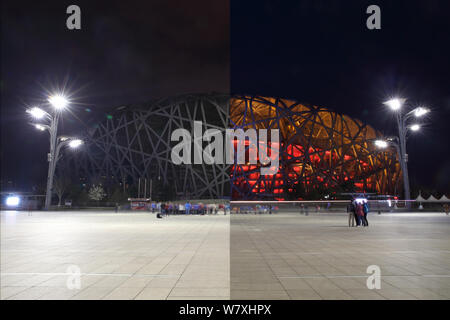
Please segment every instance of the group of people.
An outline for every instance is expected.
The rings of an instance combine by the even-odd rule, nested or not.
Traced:
[[[176,214],[198,214],[202,215],[207,214],[216,214],[220,211],[224,212],[225,216],[230,210],[229,205],[225,204],[214,204],[216,203],[208,204],[199,203],[191,204],[189,201],[185,203],[173,203],[169,202],[167,203],[151,203],[149,208],[152,213],[158,212],[163,215]]]
[[[347,208],[347,210],[349,214],[349,227],[351,227],[355,226],[355,221],[356,223],[356,227],[363,226],[363,227],[367,227],[369,226],[367,218],[367,216],[369,212],[369,207],[367,199],[363,198],[353,198]]]
[[[260,205],[258,204],[254,206],[237,206],[233,208],[233,212],[237,214],[247,214],[251,213],[258,214],[263,214],[267,213],[269,214],[276,213],[279,207],[275,207],[271,205]]]

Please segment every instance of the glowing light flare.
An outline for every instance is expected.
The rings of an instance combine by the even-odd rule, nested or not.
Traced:
[[[388,142],[383,140],[377,140],[376,139],[375,144],[378,148],[384,148],[388,147]]]
[[[34,107],[26,111],[30,114],[30,115],[36,119],[42,119],[47,113],[43,110],[37,107]]]
[[[71,140],[69,143],[69,147],[72,148],[77,148],[84,143],[83,142],[83,141],[79,139],[73,139],[75,140]]]
[[[36,123],[35,128],[41,131],[44,131],[46,129],[43,125],[37,124]]]
[[[412,131],[416,131],[420,130],[421,126],[418,124],[414,124],[410,126],[410,128]]]
[[[68,101],[64,96],[60,95],[56,95],[49,97],[48,101],[55,109],[60,110],[64,109],[68,105]]]
[[[430,112],[430,109],[423,107],[419,107],[413,110],[415,118],[416,117],[421,117],[426,114]]]
[[[400,109],[403,105],[405,101],[405,99],[399,98],[394,98],[389,100],[383,103],[392,109],[392,110],[396,111]]]
[[[6,199],[6,205],[10,207],[17,207],[20,203],[20,198],[17,196],[8,196]]]

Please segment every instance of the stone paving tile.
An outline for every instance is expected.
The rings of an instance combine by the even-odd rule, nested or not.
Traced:
[[[90,287],[95,287],[93,288],[100,287],[115,288],[122,285],[125,281],[129,280],[129,277],[123,276],[104,276],[102,279],[92,284]]]
[[[53,288],[38,298],[40,300],[67,300],[78,294],[81,290],[75,289],[69,290],[71,289],[63,288],[59,288],[51,287]]]
[[[305,290],[313,289],[311,285],[304,279],[296,278],[280,278],[280,281],[283,287],[287,290]]]
[[[179,288],[175,287],[170,293],[170,297],[183,296],[187,297],[190,296],[200,296],[204,297],[209,296],[222,297],[222,299],[226,299],[225,298],[229,299],[230,295],[230,291],[229,288],[194,288],[196,289],[190,288]]]
[[[367,287],[366,282],[366,278],[364,278],[364,281],[359,281],[355,278],[340,277],[336,278],[330,278],[331,283],[332,282],[338,287],[345,290],[348,289],[359,289],[368,290]]]
[[[274,282],[251,282],[247,281],[243,280],[245,281],[239,281],[235,283],[233,282],[231,283],[231,287],[235,290],[250,290],[259,291],[263,290],[272,291],[281,291],[285,289],[282,284],[278,281]]]
[[[89,287],[82,290],[78,293],[70,298],[72,300],[99,300],[108,295],[113,289],[114,288],[108,287]]]
[[[134,299],[139,300],[165,300],[169,295],[172,289],[173,288],[155,288],[147,287],[142,290]]]
[[[121,283],[119,287],[122,288],[143,288],[147,286],[154,278],[155,277],[141,276],[132,276]]]
[[[112,291],[104,297],[102,298],[105,300],[131,300],[137,297],[144,289],[144,287],[118,287]]]
[[[445,297],[445,299],[450,299],[450,289],[434,288],[429,289],[429,290],[440,295],[441,296]]]
[[[352,300],[353,298],[352,296],[347,293],[343,290],[339,289],[315,289],[315,290],[320,297],[325,300]]]
[[[415,296],[404,291],[399,289],[386,289],[380,288],[382,289],[377,290],[377,293],[385,298],[389,300],[418,300]]]
[[[53,289],[54,288],[44,287],[30,287],[14,295],[10,296],[7,300],[34,300],[38,299],[45,294],[52,291]]]
[[[358,300],[386,300],[386,298],[376,292],[379,290],[372,289],[374,290],[370,290],[366,288],[362,289],[358,288],[347,288],[349,289],[344,289],[345,292],[350,295],[353,299]]]
[[[277,291],[267,290],[234,290],[232,289],[230,294],[231,300],[246,300],[244,299],[253,300],[288,300],[289,296],[286,291],[282,290]]]
[[[441,295],[437,292],[432,291],[431,289],[421,288],[405,288],[401,290],[421,300],[438,300],[449,299],[442,295]]]
[[[329,279],[325,278],[309,278],[305,279],[305,281],[311,288],[317,291],[320,290],[340,290],[340,288]]]
[[[171,277],[169,278],[153,278],[147,285],[148,287],[157,288],[173,288],[177,283],[179,279],[178,277]]]
[[[4,300],[9,298],[19,293],[24,291],[31,287],[27,287],[21,286],[23,287],[15,286],[12,287],[4,286],[0,288],[0,294],[1,300]]]
[[[315,290],[311,289],[288,289],[286,290],[290,298],[296,300],[321,300],[323,299]]]

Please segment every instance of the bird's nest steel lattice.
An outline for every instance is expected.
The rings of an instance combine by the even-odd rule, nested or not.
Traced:
[[[230,119],[232,127],[246,129],[280,129],[279,171],[274,175],[264,176],[259,174],[258,165],[237,165],[232,167],[231,175],[232,198],[237,199],[273,198],[284,200],[297,190],[306,198],[317,189],[339,190],[339,186],[351,185],[354,192],[374,191],[383,194],[393,194],[400,179],[400,170],[396,154],[390,150],[382,152],[375,147],[373,141],[382,136],[379,132],[355,119],[332,112],[323,107],[307,106],[291,100],[253,96],[235,96],[230,102]]]
[[[286,199],[293,190],[304,189],[305,198],[318,187],[331,188],[351,182],[358,191],[375,191],[382,194],[393,193],[398,186],[400,169],[394,152],[389,150],[382,152],[374,147],[372,140],[382,136],[373,128],[347,116],[338,114],[321,107],[307,106],[291,100],[253,96],[231,96],[224,94],[194,94],[161,99],[148,104],[130,105],[114,109],[110,116],[89,130],[86,136],[85,152],[80,152],[70,160],[75,162],[73,173],[78,177],[90,178],[95,177],[117,183],[136,184],[139,178],[153,179],[155,189],[158,181],[173,192],[172,198],[185,198],[280,199]],[[280,129],[280,160],[278,174],[261,177],[258,165],[196,164],[174,165],[171,160],[171,149],[175,143],[171,141],[171,132],[179,127],[192,131],[193,121],[202,121],[203,130],[214,128],[223,131],[227,128]]]
[[[229,118],[229,96],[220,94],[207,94],[205,95],[186,95],[161,99],[148,104],[133,105],[116,108],[107,119],[99,123],[87,134],[85,152],[72,158],[76,162],[77,176],[105,179],[132,185],[136,185],[139,178],[145,178],[153,180],[153,189],[161,188],[172,194],[168,198],[222,198],[228,196],[230,191],[228,166],[219,164],[209,165],[202,164],[176,165],[171,162],[171,150],[175,142],[171,142],[172,131],[179,128],[184,128],[190,131],[194,121],[200,121],[203,125],[203,131],[214,128],[222,130],[228,126]]]

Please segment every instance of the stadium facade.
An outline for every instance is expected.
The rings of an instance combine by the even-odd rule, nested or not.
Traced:
[[[136,184],[139,178],[147,178],[171,193],[171,198],[185,198],[280,199],[306,198],[319,190],[343,190],[342,185],[359,192],[370,191],[382,194],[395,194],[401,182],[400,170],[395,150],[377,150],[372,141],[383,136],[371,127],[347,116],[332,112],[322,107],[308,106],[292,100],[254,96],[231,96],[224,94],[196,94],[165,98],[146,104],[123,106],[113,109],[108,117],[91,128],[86,134],[84,151],[71,158],[72,173],[78,178],[91,181],[100,179],[106,183]],[[194,121],[202,122],[204,131],[211,128],[223,130],[227,128],[256,129],[278,129],[280,133],[279,154],[279,171],[273,175],[260,175],[260,164],[190,164],[174,165],[171,160],[171,149],[177,143],[171,141],[171,132],[179,127],[192,131]]]

